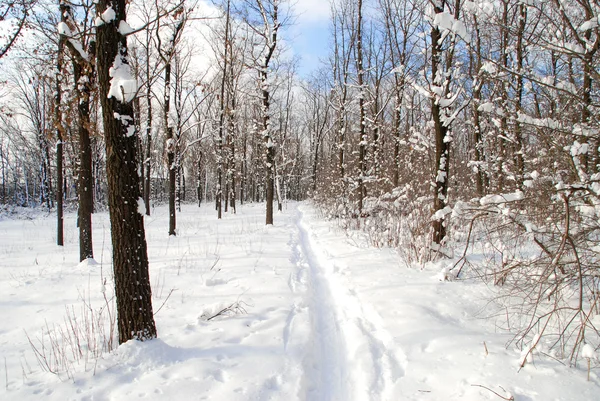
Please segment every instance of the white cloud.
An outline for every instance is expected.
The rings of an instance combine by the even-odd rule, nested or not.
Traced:
[[[325,22],[329,20],[330,10],[330,1],[326,0],[296,0],[294,7],[294,11],[298,18],[298,23],[312,23]]]

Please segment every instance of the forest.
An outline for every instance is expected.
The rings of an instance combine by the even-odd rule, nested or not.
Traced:
[[[63,245],[63,216],[76,213],[80,262],[97,257],[92,236],[95,213],[109,211],[119,340],[156,338],[144,223],[160,206],[169,209],[163,238],[177,237],[186,218],[185,207],[211,205],[216,221],[235,214],[244,205],[261,205],[265,225],[276,225],[287,202],[310,201],[325,220],[334,221],[345,233],[361,232],[370,248],[395,250],[408,266],[437,265],[444,281],[477,280],[497,289],[505,306],[501,313],[510,323],[511,343],[525,350],[520,368],[543,343],[546,355],[569,366],[597,367],[600,330],[600,0],[330,0],[326,56],[311,73],[299,73],[300,60],[289,32],[298,19],[293,1],[285,0],[54,0],[12,0],[0,4],[0,210],[7,216],[32,208],[44,211],[56,219],[56,244]]]

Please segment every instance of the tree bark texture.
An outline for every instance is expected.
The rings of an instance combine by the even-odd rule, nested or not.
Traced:
[[[119,33],[118,28],[120,22],[126,19],[125,0],[99,0],[97,4],[97,14],[101,15],[111,6],[117,17],[97,27],[97,59],[99,90],[102,109],[106,148],[109,208],[111,225],[113,253],[113,263],[118,322],[119,342],[123,343],[131,339],[136,339],[142,341],[155,338],[157,333],[153,316],[147,254],[143,216],[138,211],[138,200],[141,196],[138,171],[136,137],[130,134],[134,116],[132,102],[124,97],[121,102],[113,96],[109,97],[111,82],[110,70],[118,57],[122,68],[128,67],[126,38]]]

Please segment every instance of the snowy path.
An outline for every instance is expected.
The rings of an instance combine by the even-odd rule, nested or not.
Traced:
[[[65,215],[65,247],[57,247],[52,239],[55,227],[53,215],[19,219],[0,217],[0,324],[0,400],[48,401],[193,400],[226,401],[490,401],[500,399],[486,387],[502,394],[510,392],[516,401],[588,401],[600,399],[599,367],[593,367],[589,383],[585,366],[573,369],[536,353],[534,362],[519,371],[520,349],[505,346],[512,335],[502,330],[502,320],[495,321],[490,289],[478,281],[444,282],[437,279],[444,262],[423,266],[407,266],[398,249],[373,248],[367,232],[341,228],[341,222],[325,218],[311,203],[290,203],[277,215],[273,226],[264,226],[264,204],[248,204],[217,221],[212,205],[184,205],[176,237],[167,237],[168,209],[161,205],[145,220],[152,288],[159,338],[148,342],[129,342],[96,358],[88,352],[97,339],[80,322],[81,338],[93,341],[74,350],[60,333],[70,333],[65,321],[71,315],[83,322],[92,310],[97,318],[105,306],[104,295],[112,292],[108,214],[94,214],[94,239],[98,265],[78,264],[78,240],[75,213]],[[39,346],[45,340],[47,360],[59,374],[48,373],[39,365],[24,332]],[[66,352],[68,365],[59,365],[52,356],[48,339],[51,332],[60,341],[57,350]],[[208,320],[214,313],[236,303],[240,307],[223,316]],[[74,351],[83,351],[85,359],[69,360]]]
[[[303,213],[299,207],[295,221],[298,232],[294,250],[294,257],[297,268],[290,281],[292,290],[304,289],[310,313],[310,334],[308,347],[311,351],[304,362],[307,400],[322,401],[385,400],[390,398],[393,384],[404,375],[404,355],[397,356],[398,351],[392,349],[392,338],[382,325],[381,319],[373,308],[360,302],[353,289],[344,282],[343,270],[325,256],[303,221]]]

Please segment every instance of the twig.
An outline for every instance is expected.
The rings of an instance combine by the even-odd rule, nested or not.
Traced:
[[[171,289],[168,295],[165,299],[164,301],[159,308],[155,311],[153,315],[156,316],[160,310],[161,310],[168,300],[172,294],[176,289]]]
[[[216,267],[220,260],[220,256],[217,255],[217,256],[213,264],[209,270],[210,271],[211,271]]]
[[[468,234],[466,242],[465,248],[461,257],[453,266],[450,271],[454,270],[460,262],[463,262],[456,274],[456,278],[459,278],[461,272],[467,260],[467,254],[469,247],[469,243],[470,243],[473,230],[474,223],[478,218],[483,217],[487,215],[487,213],[479,213],[472,218],[470,222]]]
[[[243,314],[247,313],[247,312],[243,305],[248,305],[242,301],[237,301],[232,304],[222,309],[210,317],[206,318],[206,321],[209,321],[220,316],[227,316],[239,314]]]
[[[510,395],[507,397],[503,396],[491,389],[485,386],[476,384],[473,384],[470,386],[483,388],[491,392],[504,400],[509,401],[514,401],[514,396]],[[505,392],[507,391],[503,389]]]

